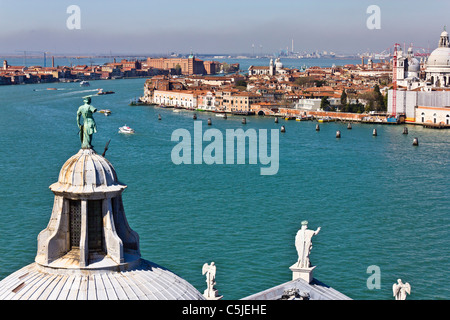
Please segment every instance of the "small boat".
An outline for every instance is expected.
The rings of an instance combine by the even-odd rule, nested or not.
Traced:
[[[109,116],[111,113],[112,112],[108,109],[103,109],[98,111],[100,112],[98,113],[102,113],[106,115],[104,116]]]
[[[103,91],[103,89],[98,89],[98,93],[96,94],[101,95],[109,94],[113,94],[116,92],[110,91]]]
[[[319,120],[317,121],[322,123],[325,122],[333,122],[337,120],[335,119],[334,119],[328,116],[321,118],[317,119]]]
[[[225,117],[227,117],[225,113],[218,113],[214,116],[219,117],[227,118]]]
[[[296,121],[305,121],[312,120],[312,116],[303,116],[299,117],[296,117]]]
[[[135,130],[126,125],[119,128],[119,133],[130,134],[134,134],[135,132]]]
[[[47,90],[57,90],[57,88],[47,88]]]
[[[91,84],[87,81],[81,81],[80,83],[80,87],[89,87],[90,85]]]

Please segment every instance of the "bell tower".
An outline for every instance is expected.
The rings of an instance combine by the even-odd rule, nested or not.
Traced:
[[[448,48],[450,47],[449,36],[447,30],[446,32],[446,28],[444,25],[444,29],[440,36],[439,44],[438,47],[441,48]]]

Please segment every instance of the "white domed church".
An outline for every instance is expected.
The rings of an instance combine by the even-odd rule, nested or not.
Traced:
[[[397,71],[396,69],[397,83],[396,98],[394,103],[393,93],[392,89],[388,91],[388,113],[393,114],[404,114],[406,118],[405,122],[417,123],[441,127],[450,125],[450,82],[450,46],[449,35],[445,28],[440,35],[438,46],[428,57],[423,63],[418,61],[414,56],[412,48],[409,48],[406,55],[399,49],[397,56]]]
[[[441,33],[438,46],[429,56],[425,65],[426,81],[434,87],[450,87],[450,45],[448,32],[444,29],[445,30]]]
[[[408,50],[405,54],[399,47],[397,54],[397,67],[396,74],[398,86],[406,88],[408,90],[413,90],[421,87],[424,90],[430,90],[433,88],[445,88],[450,87],[450,44],[448,32],[444,29],[442,33],[441,33],[437,48],[433,51],[425,61],[421,62],[415,57],[412,47],[408,48]],[[421,67],[423,64],[423,70]]]

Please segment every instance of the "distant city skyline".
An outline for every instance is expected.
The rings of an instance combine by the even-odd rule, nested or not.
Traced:
[[[325,0],[317,2],[305,1],[230,0],[226,1],[189,1],[173,0],[169,3],[160,1],[112,0],[107,2],[93,1],[34,1],[28,0],[12,1],[0,0],[0,54],[18,54],[22,51],[43,51],[55,54],[148,54],[186,53],[191,52],[202,54],[273,54],[283,50],[291,50],[294,41],[294,52],[332,51],[338,54],[346,54],[368,52],[380,52],[393,46],[395,42],[430,49],[436,48],[440,33],[445,25],[449,23],[450,2],[433,0],[427,1],[426,5],[418,1],[341,1]],[[365,12],[370,5],[377,5],[380,9],[381,29],[369,29],[366,23],[371,14]],[[77,5],[80,9],[80,29],[69,29],[65,23],[71,15],[66,9],[71,5]]]

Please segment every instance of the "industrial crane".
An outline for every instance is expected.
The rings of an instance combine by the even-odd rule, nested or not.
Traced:
[[[37,51],[31,51],[25,50],[19,51],[21,50],[16,50],[16,52],[23,52],[24,60],[24,64],[26,67],[27,60],[26,62],[27,56],[27,54],[32,53],[36,53],[43,54],[44,61],[43,66],[44,67],[46,67],[46,62],[47,54],[51,52]]]

